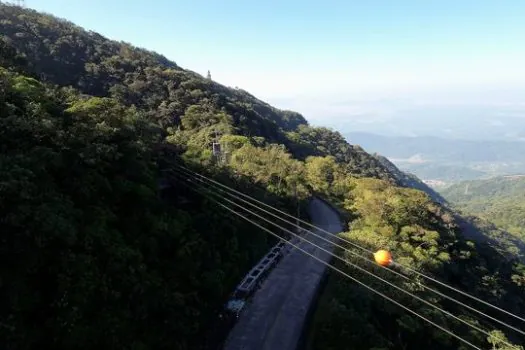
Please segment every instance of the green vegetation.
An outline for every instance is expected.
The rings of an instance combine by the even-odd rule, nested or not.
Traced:
[[[332,154],[345,164],[353,175],[388,178],[389,174],[375,159],[358,147],[349,145],[339,133],[323,128],[309,127],[303,116],[295,112],[278,110],[259,100],[243,90],[225,87],[190,71],[184,70],[160,55],[122,43],[108,40],[98,34],[86,31],[68,22],[30,10],[23,10],[17,7],[2,5],[0,9],[0,30],[7,45],[18,50],[22,59],[28,62],[29,71],[44,81],[61,86],[71,86],[86,94],[102,97],[111,97],[123,105],[132,106],[144,113],[145,117],[159,125],[170,134],[168,140],[185,144],[196,153],[201,146],[209,146],[216,132],[240,134],[258,138],[259,143],[282,143],[300,159],[313,155],[323,155]]]
[[[434,276],[447,283],[467,291],[488,302],[505,307],[519,315],[525,310],[523,283],[523,273],[524,265],[503,261],[490,245],[473,243],[462,239],[452,212],[430,201],[426,195],[419,191],[394,187],[383,181],[374,179],[356,179],[352,181],[352,198],[344,207],[356,217],[349,232],[342,233],[341,236],[373,251],[383,247],[392,251],[395,261]],[[350,344],[357,349],[451,349],[466,348],[456,341],[360,286],[331,271],[326,294],[321,299],[312,329],[316,332],[311,341],[311,349],[339,349],[344,344]],[[475,344],[486,344],[486,336],[469,330],[464,324],[450,319],[420,302],[337,260],[336,266],[369,285],[401,302],[420,314],[445,326]],[[440,306],[456,315],[489,331],[494,330],[494,326],[482,321],[466,310],[423,289],[419,283],[425,283],[415,276],[410,283],[377,266],[373,266],[348,253],[344,253],[346,260],[363,267],[417,295]],[[515,349],[500,343],[494,349]],[[363,255],[362,251],[357,250],[349,245],[348,249]],[[394,267],[409,276],[409,271]],[[496,330],[491,338],[500,336]],[[471,303],[464,298],[458,297],[461,301]]]
[[[415,175],[408,173],[403,172],[399,170],[396,166],[385,157],[374,153],[374,157],[380,161],[382,165],[386,167],[398,180],[399,184],[405,187],[414,188],[422,191],[426,193],[435,201],[439,203],[444,204],[445,200],[440,194],[417,178]]]
[[[110,99],[93,97],[80,98],[63,90],[55,91],[33,79],[0,68],[0,148],[0,208],[2,240],[0,247],[2,259],[0,293],[1,297],[0,338],[5,349],[33,349],[44,343],[55,349],[132,348],[195,348],[227,294],[251,265],[269,246],[267,235],[236,219],[223,217],[214,205],[175,183],[173,193],[165,193],[166,201],[160,200],[157,192],[158,164],[168,160],[153,151],[160,138],[159,130],[133,108],[127,108]],[[251,193],[266,201],[273,201],[271,196],[247,183]],[[215,174],[224,183],[233,183],[226,174]],[[184,198],[187,203],[182,206],[177,202]]]
[[[486,180],[468,181],[451,186],[441,191],[450,203],[460,210],[470,215],[476,216],[493,223],[498,227],[510,233],[525,243],[525,177],[500,177]]]
[[[476,245],[464,240],[452,213],[437,204],[421,191],[396,186],[415,186],[435,196],[415,178],[402,173],[393,166],[347,143],[337,131],[309,126],[299,113],[277,110],[242,90],[227,88],[180,67],[157,54],[112,41],[51,16],[0,4],[0,147],[0,231],[5,234],[0,245],[2,262],[0,278],[0,340],[6,349],[30,349],[48,346],[57,349],[119,348],[126,349],[195,349],[201,347],[226,297],[254,261],[273,243],[265,234],[232,217],[227,217],[212,203],[182,186],[174,177],[171,189],[160,194],[158,188],[161,171],[182,163],[277,207],[292,210],[296,196],[302,201],[317,193],[338,205],[352,223],[346,237],[370,248],[388,247],[397,259],[517,313],[524,313],[525,266],[501,258],[490,245]],[[318,317],[313,341],[319,349],[340,348],[354,343],[364,348],[381,347],[458,349],[458,342],[346,280],[331,275],[324,317]],[[458,324],[446,322],[459,333],[483,344],[501,343],[502,334],[495,332],[489,341]],[[220,138],[225,154],[223,162],[216,162],[210,148],[214,138]],[[438,321],[444,317],[395,293],[419,312]],[[417,284],[395,281],[427,298]],[[359,276],[364,282],[384,289],[368,276]]]

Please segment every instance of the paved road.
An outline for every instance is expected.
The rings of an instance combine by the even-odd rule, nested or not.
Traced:
[[[225,344],[224,350],[238,350],[242,349],[257,350],[295,350],[298,345],[309,308],[315,298],[322,276],[326,270],[326,266],[293,247],[270,274],[241,316],[231,332]],[[341,231],[342,227],[338,214],[321,200],[313,199],[309,206],[309,213],[313,224],[330,232],[337,233]],[[330,258],[329,254],[320,250],[301,240],[298,246],[320,258],[326,261]],[[333,250],[329,243],[309,233],[304,238],[330,251]],[[318,231],[323,237],[330,238],[330,236]]]

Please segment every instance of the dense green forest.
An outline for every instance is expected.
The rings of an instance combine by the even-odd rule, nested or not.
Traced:
[[[519,314],[525,313],[525,267],[496,253],[490,244],[473,244],[463,238],[453,213],[432,200],[441,200],[414,176],[405,175],[382,159],[346,142],[338,132],[309,125],[301,114],[274,108],[242,90],[229,88],[181,68],[161,55],[105,38],[47,14],[0,4],[0,147],[0,229],[4,236],[0,246],[2,265],[0,280],[0,340],[6,349],[58,348],[193,349],[201,347],[215,316],[235,284],[272,242],[266,235],[226,215],[211,203],[172,180],[172,188],[159,194],[158,183],[162,171],[182,163],[275,206],[290,210],[294,194],[305,202],[313,193],[331,199],[352,222],[352,230],[343,235],[373,249],[385,247],[393,251],[397,259]],[[341,348],[351,343],[360,348],[402,348],[459,349],[457,341],[343,279],[332,275],[316,320],[312,343],[319,349]],[[444,322],[473,342],[507,350],[494,326],[481,322],[493,334],[490,338],[467,330],[461,324]],[[215,162],[210,144],[217,136],[227,151],[224,162]],[[444,318],[426,307],[405,299],[416,311],[438,320]],[[434,300],[476,323],[481,321],[441,300]],[[415,283],[404,286],[427,298]],[[368,276],[359,276],[362,280],[379,288]]]
[[[500,228],[505,230],[525,242],[525,177],[501,177],[484,180],[466,181],[446,188],[441,191],[444,197],[462,211],[470,215],[474,215],[492,222]]]
[[[66,21],[32,11],[3,5],[1,11],[0,32],[7,44],[15,48],[25,57],[31,71],[44,81],[61,86],[72,86],[84,94],[112,98],[125,105],[133,105],[150,119],[163,127],[170,136],[183,141],[192,136],[186,146],[198,152],[204,152],[203,157],[209,156],[208,144],[216,132],[227,134],[233,132],[240,134],[261,137],[260,142],[273,142],[283,144],[302,160],[309,155],[332,155],[343,161],[351,174],[388,178],[388,173],[377,161],[358,146],[350,146],[339,133],[323,128],[310,128],[303,116],[295,112],[279,110],[257,99],[244,90],[228,88],[202,77],[198,74],[182,69],[162,56],[142,49],[137,49],[126,43],[110,41],[96,33],[86,31]]]
[[[525,266],[514,259],[506,260],[495,247],[489,244],[477,244],[463,239],[455,213],[439,205],[420,191],[391,186],[383,180],[363,178],[350,180],[351,200],[345,201],[344,208],[354,216],[351,231],[340,234],[346,239],[372,250],[383,247],[393,252],[394,259],[403,264],[435,276],[449,284],[470,292],[488,302],[505,307],[519,315],[523,314],[524,306],[523,301],[525,277]],[[415,348],[440,349],[463,349],[467,348],[405,313],[401,313],[387,301],[352,282],[342,278],[336,272],[331,272],[326,291],[321,299],[311,331],[313,335],[310,340],[312,349],[340,349],[342,344],[350,344],[359,349],[410,349]],[[462,323],[448,319],[438,312],[357,270],[348,268],[351,275],[390,295],[433,320],[439,320],[475,344],[483,344],[486,337],[475,332],[469,332]],[[373,271],[378,275],[446,308],[463,319],[490,331],[493,328],[465,310],[422,289],[420,283],[427,284],[416,277],[408,282],[377,266],[371,269],[371,265],[339,249],[339,254],[344,254],[346,260]],[[494,344],[494,349],[519,349],[502,344],[500,334],[495,331],[489,341]],[[363,253],[348,244],[347,249],[359,254]],[[345,271],[345,265],[338,260],[335,265]],[[525,339],[514,338],[521,345]],[[469,303],[460,295],[458,300]]]
[[[271,242],[266,235],[238,220],[220,215],[215,205],[176,184],[173,189],[162,194],[165,200],[160,200],[158,190],[159,164],[177,163],[177,154],[169,149],[155,153],[162,135],[140,112],[109,99],[76,96],[70,89],[54,89],[31,78],[0,67],[0,208],[2,240],[0,247],[1,264],[0,287],[1,300],[0,337],[3,349],[31,349],[46,346],[57,349],[130,348],[136,349],[195,348],[227,295],[245,272],[265,251]],[[226,173],[215,173],[215,177],[224,183],[250,189],[250,193],[285,209],[287,203],[246,181],[234,180]]]

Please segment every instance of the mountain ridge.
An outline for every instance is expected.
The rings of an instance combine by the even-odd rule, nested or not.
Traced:
[[[261,130],[257,136],[263,137],[269,141],[283,144],[302,159],[309,155],[327,154],[326,149],[310,149],[305,143],[314,133],[338,143],[345,149],[338,158],[348,163],[351,170],[357,175],[368,175],[385,179],[386,171],[376,159],[355,145],[343,145],[346,141],[339,133],[327,128],[310,128],[300,136],[296,132],[291,141],[286,133],[295,131],[300,124],[308,127],[308,122],[300,113],[277,109],[241,89],[230,88],[204,78],[199,74],[180,67],[163,56],[145,49],[136,49],[128,43],[111,41],[94,32],[87,32],[65,19],[55,20],[52,15],[41,14],[33,10],[3,5],[0,14],[5,18],[0,27],[5,42],[16,49],[29,63],[29,70],[46,81],[60,85],[70,85],[89,95],[114,98],[128,105],[134,105],[147,111],[148,115],[166,129],[178,123],[186,111],[186,106],[202,105],[211,113],[226,112],[232,116],[238,132],[248,134],[255,130]],[[43,26],[52,23],[57,26],[55,32]],[[34,39],[50,35],[53,40],[42,41]],[[211,129],[204,137],[210,139],[214,137]],[[58,51],[62,54],[56,59],[51,54]],[[232,104],[237,101],[244,107],[240,109]],[[359,163],[371,164],[366,167],[358,167]],[[31,20],[31,28],[24,23]],[[63,31],[68,34],[63,36],[57,35]],[[35,57],[34,50],[39,50],[39,54]],[[221,94],[232,96],[226,99]],[[157,66],[154,70],[147,65]]]
[[[484,299],[519,313],[525,306],[520,301],[520,269],[500,258],[490,244],[474,244],[465,240],[450,210],[434,202],[422,191],[398,186],[418,179],[402,173],[383,158],[366,153],[360,146],[349,144],[338,131],[308,126],[301,114],[277,110],[241,90],[230,89],[175,67],[167,68],[148,53],[123,44],[103,40],[51,16],[0,4],[0,32],[10,33],[0,43],[9,49],[0,51],[0,119],[2,136],[0,203],[2,232],[8,232],[1,246],[8,263],[2,265],[2,279],[12,283],[0,285],[2,309],[0,335],[11,348],[31,349],[42,343],[65,349],[118,348],[197,348],[226,297],[251,262],[272,243],[263,232],[226,216],[207,199],[192,193],[175,177],[168,191],[158,193],[159,170],[183,164],[282,209],[294,212],[313,194],[321,194],[348,216],[352,228],[341,234],[369,249],[387,248],[412,267],[469,290]],[[330,316],[316,339],[339,343],[335,349],[354,343],[405,348],[453,349],[457,342],[387,304],[345,280],[330,278],[336,285]],[[210,147],[217,139],[226,149],[217,156]],[[353,323],[344,334],[329,324]],[[485,344],[484,336],[464,333],[469,340]],[[419,294],[421,287],[408,284],[404,286]],[[69,76],[56,77],[62,66]],[[60,86],[56,82],[70,82],[74,86]],[[492,332],[494,325],[480,320]],[[424,308],[415,306],[419,312],[429,312]],[[34,323],[46,325],[35,330]],[[490,283],[479,283],[489,276]]]

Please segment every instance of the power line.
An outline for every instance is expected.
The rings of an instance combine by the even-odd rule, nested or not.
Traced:
[[[337,255],[312,242],[307,240],[294,232],[285,228],[262,216],[232,201],[213,191],[207,190],[212,194],[219,197],[249,213],[275,226],[281,230],[290,234],[300,239],[325,252],[346,264],[351,266],[381,281],[414,298],[456,320],[488,336],[491,336],[487,331],[473,324],[458,317],[434,304],[433,304],[402,288],[370,272],[356,264],[352,263]],[[512,346],[512,343],[505,342],[507,345]],[[324,237],[316,236],[325,240]],[[314,233],[309,231],[307,232]],[[195,185],[199,185],[195,183]]]
[[[440,296],[458,304],[476,313],[502,325],[525,336],[525,332],[485,313],[474,308],[432,288],[419,283],[418,284],[419,286]],[[212,184],[208,185],[214,186],[217,190],[227,194],[255,208],[287,223],[300,228],[302,227],[296,224],[268,211],[233,194],[219,188]],[[374,262],[364,256],[350,250],[321,236],[310,230],[305,230],[327,242],[357,257],[362,259],[375,266],[377,266]],[[380,267],[408,281],[413,282],[410,278],[394,270],[381,266]],[[203,183],[206,182],[194,176],[192,177]],[[232,202],[220,195],[218,195],[229,202]],[[270,222],[274,225],[279,226],[272,222]],[[345,264],[348,261],[344,260]],[[239,206],[238,204],[234,203],[235,205]],[[484,332],[487,336],[488,333]],[[242,208],[248,211],[248,209]]]
[[[506,314],[519,320],[525,322],[525,319],[497,306],[491,304],[466,292],[451,286],[434,278],[420,272],[404,264],[396,263],[396,265],[400,266],[413,273],[419,276],[436,283],[442,286],[483,304]],[[188,171],[189,172],[205,179],[244,197],[252,200],[279,213],[294,219],[294,216],[282,211],[232,188],[205,176],[197,173],[181,165],[177,165],[178,167]],[[317,229],[342,241],[354,247],[372,254],[375,252],[360,246],[353,242],[314,225],[301,219],[297,219],[302,223],[315,229]],[[390,271],[394,271],[389,269],[388,269]]]
[[[359,284],[409,312],[457,339],[475,349],[482,350],[482,349],[464,339],[447,329],[421,315],[402,304],[362,282],[336,267],[333,266],[289,241],[285,240],[285,243],[290,245],[298,250],[320,262],[326,266]],[[191,187],[186,183],[180,182],[185,186],[200,193],[204,196],[236,215],[249,222],[259,228],[282,240],[280,236],[256,222],[239,213],[225,205],[196,189]]]

